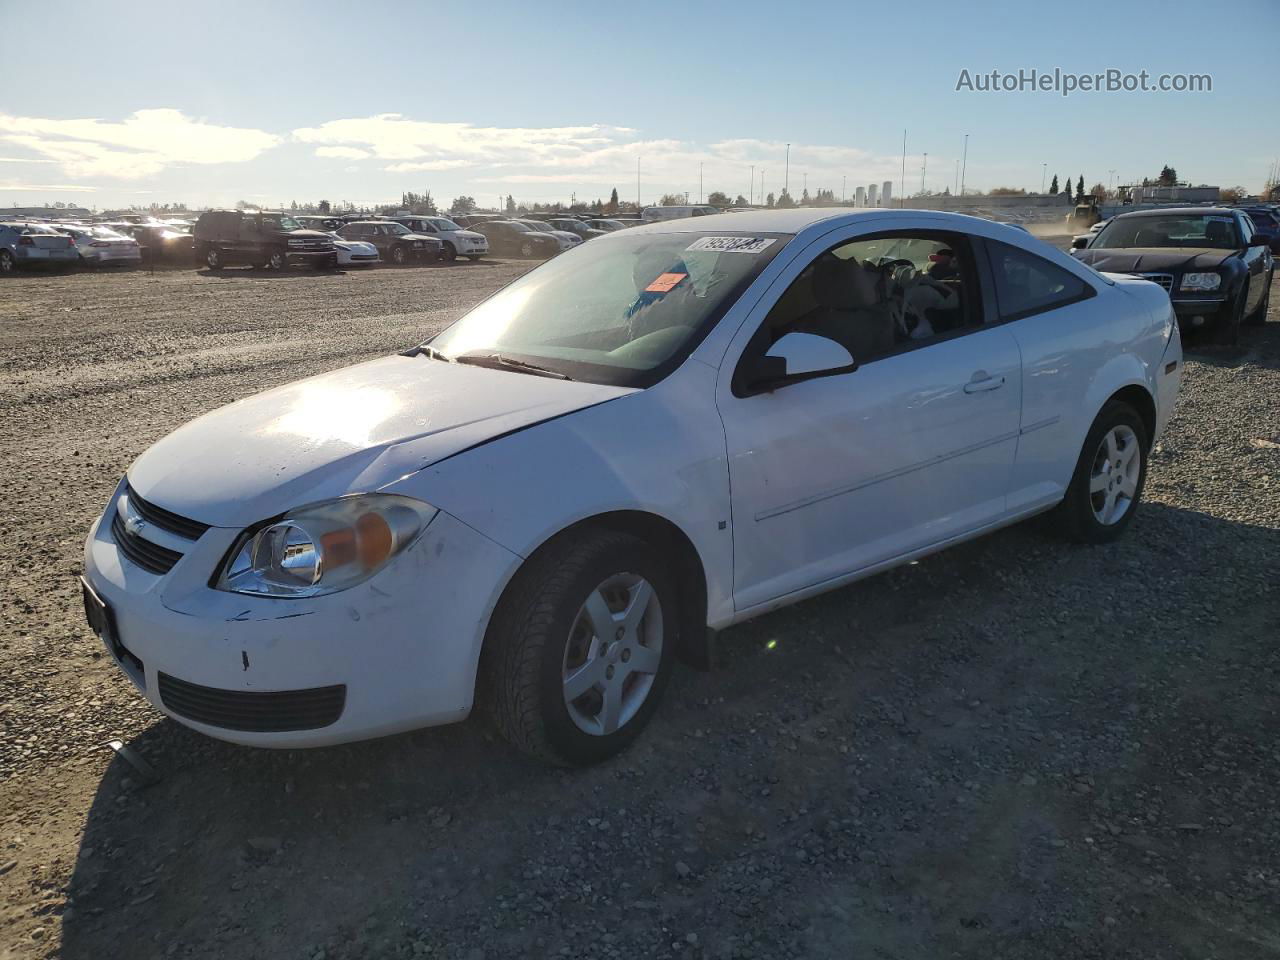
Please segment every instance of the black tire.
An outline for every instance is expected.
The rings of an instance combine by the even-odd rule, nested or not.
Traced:
[[[7,250],[0,250],[0,275],[12,275],[16,270],[16,262],[11,252]]]
[[[218,271],[222,269],[224,265],[222,253],[218,247],[212,245],[206,248],[204,255],[204,260],[207,267],[213,271]]]
[[[1054,518],[1060,533],[1068,539],[1081,543],[1098,544],[1111,542],[1121,536],[1130,524],[1140,505],[1146,477],[1150,444],[1147,426],[1134,408],[1126,403],[1113,400],[1106,405],[1096,418],[1085,441],[1075,470],[1063,500],[1056,509]],[[1128,427],[1136,439],[1140,461],[1136,487],[1127,510],[1113,523],[1103,523],[1096,514],[1094,498],[1100,495],[1090,492],[1090,484],[1098,458],[1103,452],[1106,436],[1118,427]]]
[[[528,258],[533,255],[533,246],[530,242],[526,241],[520,245],[520,257]]]
[[[406,248],[402,245],[397,245],[392,247],[390,254],[390,260],[396,266],[404,266],[408,258],[408,254]]]
[[[1264,292],[1257,309],[1244,321],[1247,326],[1260,326],[1265,325],[1269,309],[1269,303],[1275,271],[1274,267],[1268,272],[1265,282]]]
[[[1244,312],[1248,297],[1248,279],[1244,283],[1231,302],[1226,316],[1219,319],[1214,334],[1215,342],[1222,345],[1233,346],[1238,342],[1240,328],[1244,320]]]
[[[513,746],[536,758],[564,765],[585,765],[601,761],[624,749],[642,730],[654,713],[673,668],[681,625],[678,596],[669,572],[672,566],[651,545],[627,534],[601,529],[569,534],[551,542],[527,561],[508,586],[489,624],[482,661],[483,698],[499,731]],[[608,735],[587,734],[574,721],[565,702],[562,670],[574,623],[586,598],[608,577],[623,573],[635,574],[651,584],[660,605],[663,629],[660,663],[646,697],[630,720]]]
[[[443,246],[441,253],[440,258],[447,262],[452,262],[456,260],[458,255],[455,246],[450,242],[446,241]]]
[[[265,268],[276,271],[282,271],[286,269],[288,263],[286,251],[281,248],[273,248],[268,251],[266,260],[264,264]]]

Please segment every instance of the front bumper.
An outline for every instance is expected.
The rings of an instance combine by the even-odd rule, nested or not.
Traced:
[[[1175,297],[1171,300],[1179,325],[1185,329],[1193,329],[1212,325],[1228,315],[1227,298],[1218,296],[1193,298]]]
[[[286,250],[286,259],[289,264],[312,263],[336,257],[337,250],[332,248],[327,250]]]
[[[465,719],[472,706],[480,647],[494,603],[520,559],[442,511],[415,543],[372,579],[340,593],[303,600],[261,598],[213,590],[207,581],[241,531],[214,527],[202,534],[168,573],[156,575],[128,560],[115,545],[109,522],[96,522],[85,545],[84,577],[94,593],[108,606],[120,646],[106,645],[120,668],[157,709],[190,727],[217,738],[260,747],[310,747],[360,740]],[[319,692],[343,688],[337,718],[312,729],[279,730],[278,716],[268,713],[258,729],[233,729],[239,721],[204,722],[221,702],[254,701],[251,712],[271,709],[260,704],[302,698],[315,707]],[[104,517],[113,517],[123,486],[113,496]]]

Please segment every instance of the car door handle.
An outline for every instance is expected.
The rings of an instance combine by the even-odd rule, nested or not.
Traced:
[[[991,391],[1002,387],[1005,383],[1005,377],[1002,376],[998,377],[987,377],[983,379],[975,379],[966,384],[963,389],[965,393],[970,394]]]

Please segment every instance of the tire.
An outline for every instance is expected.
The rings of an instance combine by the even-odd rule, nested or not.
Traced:
[[[513,578],[496,609],[486,637],[481,680],[492,717],[503,736],[518,749],[536,758],[564,765],[585,765],[602,761],[627,747],[652,717],[673,668],[681,622],[676,589],[669,573],[670,566],[650,544],[629,535],[605,529],[565,535],[536,553]],[[573,698],[569,683],[583,691]],[[608,617],[602,630],[592,625]]]
[[[1266,322],[1269,309],[1269,303],[1275,272],[1274,266],[1266,277],[1264,293],[1257,308],[1244,322],[1247,326],[1263,326]]]
[[[458,255],[455,246],[450,242],[445,241],[441,253],[440,258],[447,262],[452,262],[456,260]]]
[[[524,241],[520,247],[520,257],[528,258],[533,255],[533,245],[527,241]]]
[[[16,265],[15,260],[11,252],[7,250],[0,250],[0,275],[12,275],[16,270]]]
[[[1057,525],[1064,536],[1077,542],[1095,544],[1108,543],[1122,535],[1137,512],[1145,482],[1150,444],[1146,425],[1133,407],[1121,401],[1111,401],[1100,412],[1088,434],[1064,499],[1056,510]]]
[[[266,260],[264,264],[265,268],[275,271],[283,271],[287,266],[287,254],[282,248],[273,248],[268,251]]]
[[[1248,281],[1246,280],[1231,302],[1229,314],[1225,319],[1219,319],[1214,332],[1214,342],[1221,345],[1232,346],[1237,344],[1239,336],[1239,331],[1244,319],[1244,310],[1248,297]]]
[[[221,270],[224,265],[222,253],[218,247],[214,246],[209,246],[205,252],[204,259],[205,263],[210,270],[217,271]]]
[[[397,245],[392,248],[390,252],[390,258],[393,264],[397,266],[404,266],[407,261],[407,253],[406,248],[401,245]]]

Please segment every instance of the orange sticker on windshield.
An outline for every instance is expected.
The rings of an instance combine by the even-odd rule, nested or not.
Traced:
[[[652,283],[645,288],[644,292],[663,293],[669,292],[672,289],[688,276],[686,273],[663,273],[656,278]]]

